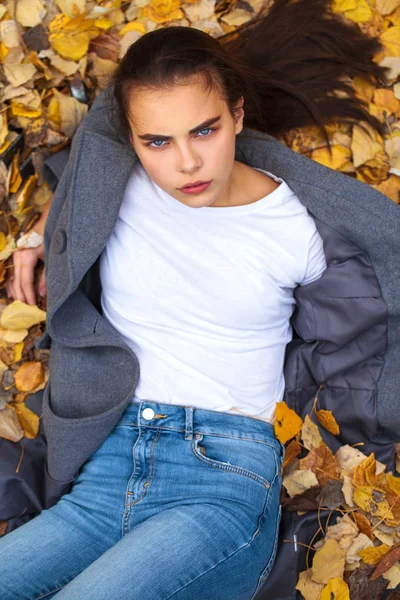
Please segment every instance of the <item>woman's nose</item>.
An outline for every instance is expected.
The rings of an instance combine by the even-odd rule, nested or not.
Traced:
[[[189,147],[178,150],[177,167],[179,171],[189,174],[197,171],[200,165],[200,161],[198,155],[190,148]]]

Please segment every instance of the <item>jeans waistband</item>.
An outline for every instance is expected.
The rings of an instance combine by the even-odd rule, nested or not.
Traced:
[[[187,440],[191,440],[196,433],[203,434],[226,435],[242,438],[258,440],[265,440],[274,445],[280,453],[284,452],[284,447],[275,435],[274,427],[271,423],[247,416],[237,415],[231,413],[209,410],[190,406],[169,404],[148,400],[143,400],[133,397],[122,416],[120,422],[134,425],[144,428],[152,428],[182,432]]]

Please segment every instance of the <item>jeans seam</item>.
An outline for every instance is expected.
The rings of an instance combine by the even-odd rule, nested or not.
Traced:
[[[262,571],[258,578],[257,585],[255,591],[250,600],[253,600],[260,590],[268,577],[273,565],[275,561],[277,550],[278,544],[279,530],[282,510],[279,497],[278,511],[280,514],[279,522],[277,524],[275,536],[274,544],[270,558],[266,566]],[[280,483],[280,489],[282,485],[282,479],[280,470],[280,466],[281,465],[277,464],[277,472],[274,479],[271,483],[271,489],[275,482],[278,477]],[[267,509],[269,505],[269,500],[271,495],[269,492],[267,499],[267,501],[262,514],[262,518],[264,518]],[[266,573],[268,575],[265,577]]]
[[[137,500],[133,502],[125,502],[125,508],[123,515],[121,529],[121,539],[127,534],[124,533],[125,527],[125,523],[128,523],[128,534],[130,531],[130,520],[132,511],[132,507],[142,500],[146,495],[148,490],[148,486],[152,480],[155,472],[154,449],[155,445],[160,437],[161,432],[161,428],[158,428],[157,434],[153,442],[151,447],[150,462],[150,478],[144,483],[148,483],[148,485],[144,485],[143,493],[141,495]],[[129,482],[131,481],[132,473],[128,480],[125,495],[125,501],[126,501],[127,495],[131,495],[129,488]],[[136,460],[134,460],[133,471],[134,473],[136,470]],[[135,446],[141,438],[139,435],[134,445]]]
[[[64,587],[69,584],[65,584],[48,592],[47,593],[36,598],[33,600],[40,600],[43,598],[44,598],[50,594],[52,594],[64,588]],[[72,582],[72,579],[71,580]]]
[[[276,443],[266,441],[258,439],[241,436],[231,435],[223,433],[212,433],[199,430],[195,429],[197,430],[193,430],[193,434],[199,433],[200,434],[233,439],[237,439],[241,440],[254,442],[262,444],[267,445],[279,451],[281,447],[279,441],[280,440],[275,440],[278,442],[279,448],[278,448]],[[146,425],[142,425],[142,429],[145,430],[150,429],[171,431],[180,433],[184,433],[186,430],[166,426]],[[124,425],[137,426],[137,423],[124,421],[120,421],[118,425]]]

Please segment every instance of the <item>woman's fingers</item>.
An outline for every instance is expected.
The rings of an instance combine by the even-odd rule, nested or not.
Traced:
[[[32,249],[24,249],[15,251],[13,256],[14,264],[14,271],[12,284],[10,287],[12,290],[14,300],[19,300],[31,305],[36,304],[36,299],[34,287],[34,271],[38,258],[36,248]]]
[[[43,297],[43,296],[47,295],[47,291],[45,274],[45,270],[44,268],[39,279],[38,286],[38,290],[39,294]]]

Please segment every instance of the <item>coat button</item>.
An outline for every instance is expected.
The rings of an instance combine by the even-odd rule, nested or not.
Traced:
[[[153,409],[151,408],[146,408],[142,411],[142,415],[144,419],[149,420],[153,419],[155,415],[155,413]]]
[[[54,234],[53,241],[54,249],[56,253],[60,254],[64,252],[66,248],[67,244],[67,236],[65,231],[63,230],[57,230]]]

